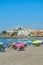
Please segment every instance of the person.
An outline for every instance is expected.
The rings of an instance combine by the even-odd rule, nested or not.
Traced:
[[[4,44],[1,51],[4,52],[6,47],[6,44]]]

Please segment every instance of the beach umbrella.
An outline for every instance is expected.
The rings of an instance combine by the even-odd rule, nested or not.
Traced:
[[[19,43],[15,45],[17,46],[16,47],[19,49],[17,50],[24,51],[24,47],[25,47],[24,43]]]
[[[27,44],[31,45],[32,43],[32,41],[30,40],[26,42],[28,43]]]
[[[24,44],[25,48],[27,45],[28,44],[24,41],[20,43]]]
[[[0,44],[3,44],[1,41]]]
[[[24,44],[23,43],[19,43],[15,45],[17,46],[15,47],[20,47],[18,48],[23,47],[24,47]]]
[[[0,42],[0,52],[2,50],[3,46],[4,43]]]
[[[35,42],[34,40],[32,44],[35,45],[40,45],[39,40],[35,40]]]
[[[0,42],[0,47],[3,46],[4,43]]]
[[[43,41],[41,40],[37,40],[40,42],[38,43],[43,43]]]

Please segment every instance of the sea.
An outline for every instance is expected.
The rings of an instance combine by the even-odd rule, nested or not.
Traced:
[[[27,38],[29,39],[25,38],[27,39],[23,38],[0,38],[0,42],[4,43],[8,45],[9,45],[14,42],[19,43],[20,42],[24,42],[37,40],[43,40],[43,37],[37,37],[33,38]]]

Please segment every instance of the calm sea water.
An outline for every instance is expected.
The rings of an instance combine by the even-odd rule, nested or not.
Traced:
[[[7,45],[11,43],[12,42],[21,42],[19,41],[24,42],[37,40],[43,40],[43,38],[35,38],[23,39],[17,38],[19,39],[9,38],[0,38],[0,42],[6,43]]]

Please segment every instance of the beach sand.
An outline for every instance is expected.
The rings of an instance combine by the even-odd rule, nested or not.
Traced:
[[[25,48],[25,51],[23,51],[11,50],[9,49],[8,51],[7,49],[5,53],[1,52],[0,53],[0,65],[43,65],[43,45],[38,47],[28,46],[29,47]]]

